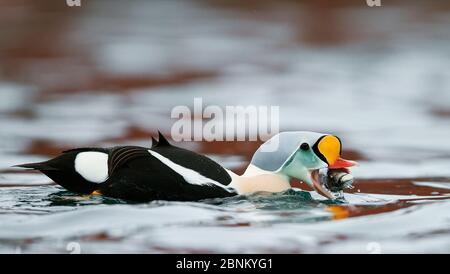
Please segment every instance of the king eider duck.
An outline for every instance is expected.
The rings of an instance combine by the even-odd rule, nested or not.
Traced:
[[[195,201],[211,198],[219,198],[258,192],[281,192],[290,189],[290,180],[294,178],[306,183],[327,198],[333,198],[332,194],[319,183],[318,172],[322,168],[334,169],[351,167],[357,163],[341,158],[341,140],[333,135],[301,131],[279,133],[260,146],[253,156],[251,162],[245,172],[240,176],[226,169],[208,157],[171,145],[160,132],[158,141],[152,138],[153,143],[151,148],[136,146],[121,146],[109,148],[78,148],[66,151],[59,156],[44,162],[17,165],[16,167],[38,170],[67,190],[81,194],[99,194],[110,197],[139,202],[158,200],[185,201]]]

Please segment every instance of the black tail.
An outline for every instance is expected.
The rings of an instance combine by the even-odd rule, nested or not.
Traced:
[[[51,159],[47,161],[35,163],[30,163],[15,165],[14,167],[30,169],[39,171],[61,186],[70,191],[78,193],[89,194],[98,189],[99,185],[87,181],[79,174],[75,170],[73,165],[75,156],[79,152],[67,152],[55,158]]]
[[[15,167],[24,168],[38,170],[57,170],[57,169],[48,165],[48,162],[40,162],[38,163],[31,163],[16,165],[12,166]]]

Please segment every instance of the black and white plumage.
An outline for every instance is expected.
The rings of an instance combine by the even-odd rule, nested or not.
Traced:
[[[80,148],[66,151],[61,155],[46,162],[18,165],[18,167],[35,169],[40,171],[68,190],[83,194],[100,193],[106,196],[134,201],[170,200],[175,201],[195,201],[210,198],[219,198],[242,194],[248,194],[258,192],[281,192],[290,188],[290,180],[294,178],[306,183],[325,197],[333,200],[334,196],[320,178],[320,171],[325,169],[345,170],[357,163],[341,158],[341,140],[333,135],[302,131],[280,132],[259,147],[253,156],[251,161],[245,172],[240,176],[226,169],[207,157],[172,145],[159,133],[158,143],[152,138],[154,145],[150,148],[135,146],[124,146],[109,148]]]
[[[153,138],[153,146],[149,148],[134,146],[122,146],[110,148],[82,148],[65,151],[62,155],[45,162],[19,165],[17,167],[29,168],[41,171],[58,184],[70,191],[85,194],[89,194],[96,191],[106,196],[134,201],[168,200],[187,201],[193,201],[210,198],[216,198],[232,196],[237,194],[235,190],[228,186],[231,182],[231,178],[227,171],[216,162],[205,156],[171,145],[160,132],[158,143]]]

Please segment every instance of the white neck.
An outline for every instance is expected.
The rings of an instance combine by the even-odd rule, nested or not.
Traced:
[[[268,174],[274,174],[273,172],[267,171],[257,167],[258,166],[252,165],[254,164],[249,164],[249,165],[245,171],[242,175],[242,176],[246,177],[250,177],[259,175]]]
[[[290,189],[289,177],[285,175],[278,173],[270,172],[259,168],[251,164],[250,164],[242,176],[240,176],[228,170],[227,170],[230,175],[232,179],[230,186],[236,189],[239,194],[248,194],[256,192],[280,192]]]

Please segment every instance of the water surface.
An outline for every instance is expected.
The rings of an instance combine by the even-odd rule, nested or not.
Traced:
[[[0,253],[78,252],[87,253],[262,252],[293,253],[450,253],[450,98],[449,13],[436,1],[419,4],[387,4],[381,9],[369,9],[358,1],[341,7],[313,4],[317,1],[247,1],[181,1],[100,1],[90,2],[77,10],[54,4],[38,4],[34,1],[5,1],[0,8],[0,165]],[[10,167],[16,164],[45,160],[68,148],[83,146],[150,145],[150,137],[160,130],[168,136],[174,120],[170,118],[171,108],[180,105],[192,107],[195,97],[201,97],[205,106],[249,105],[280,106],[280,130],[310,130],[337,134],[344,142],[344,157],[359,161],[360,166],[354,169],[355,188],[346,192],[345,200],[327,201],[303,185],[295,184],[300,189],[277,194],[259,194],[190,203],[158,201],[146,204],[131,204],[99,196],[79,196],[63,190],[41,174],[24,172]],[[177,145],[205,154],[238,173],[245,169],[253,153],[262,142],[182,142]]]

